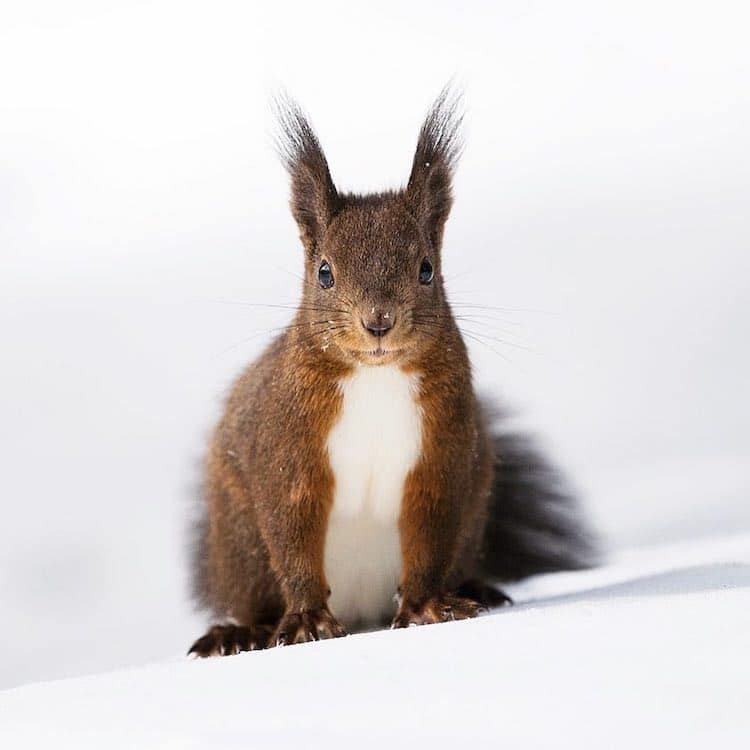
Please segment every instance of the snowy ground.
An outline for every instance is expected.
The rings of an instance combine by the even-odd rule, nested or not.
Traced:
[[[750,522],[750,222],[750,56],[747,1],[611,0],[458,3],[236,2],[9,0],[0,14],[0,99],[0,690],[0,747],[17,747],[67,736],[74,747],[247,745],[246,736],[354,737],[357,743],[408,745],[412,732],[439,734],[447,745],[479,736],[489,745],[654,745],[739,744],[748,660],[747,581]],[[450,298],[462,314],[478,388],[509,405],[571,479],[612,558],[604,570],[535,580],[514,591],[521,606],[476,622],[364,637],[195,665],[177,659],[206,624],[189,602],[186,532],[200,457],[229,383],[290,317],[298,295],[302,253],[288,207],[288,181],[273,151],[268,96],[283,84],[310,110],[338,184],[353,191],[394,187],[406,180],[418,127],[432,97],[454,74],[467,85],[467,144],[456,179],[456,203],[446,230],[444,264]]]
[[[9,748],[208,748],[450,747],[721,748],[746,748],[750,739],[750,535],[740,535],[702,543],[684,544],[631,554],[598,571],[540,577],[512,590],[518,605],[473,621],[352,636],[345,639],[203,661],[180,660],[103,675],[32,685],[0,693],[0,745]]]

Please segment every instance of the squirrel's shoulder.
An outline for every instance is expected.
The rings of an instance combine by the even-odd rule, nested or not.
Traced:
[[[264,403],[274,408],[304,397],[309,393],[333,387],[346,373],[348,368],[310,346],[304,340],[298,341],[286,331],[273,339],[258,357],[247,366],[235,381],[230,391],[227,405],[230,410],[236,409],[259,408]]]

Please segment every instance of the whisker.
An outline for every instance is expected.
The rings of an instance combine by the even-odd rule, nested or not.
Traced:
[[[488,339],[511,347],[529,352],[535,354],[539,354],[538,351],[530,347],[520,344],[512,342],[480,332],[468,330],[462,326],[460,329],[462,333],[469,333],[475,336]]]
[[[519,321],[511,321],[506,318],[502,318],[492,315],[477,313],[462,313],[460,314],[452,316],[457,319],[475,319],[479,321],[484,320],[488,320],[502,323],[509,326],[520,327],[525,325]]]
[[[331,324],[332,320],[318,320],[314,321],[306,321],[299,323],[292,323],[284,326],[280,326],[261,330],[255,332],[249,336],[219,351],[215,356],[221,356],[265,334],[270,334],[295,330],[312,326],[323,325],[327,325]]]
[[[301,337],[296,337],[284,342],[284,348],[289,349],[308,345],[316,340],[318,341],[323,340],[338,331],[343,332],[349,327],[348,324],[340,324],[330,326],[324,329],[318,330]]]
[[[507,362],[512,364],[512,360],[507,356],[498,351],[493,347],[486,343],[486,342],[470,333],[463,331],[462,334],[475,341],[481,344],[487,348],[495,354],[500,357]]]
[[[461,335],[471,339],[482,344],[502,358],[509,362],[511,361],[509,358],[489,345],[485,339],[492,340],[507,346],[538,354],[537,351],[526,346],[495,337],[490,336],[486,334],[468,329],[460,325],[458,327]],[[448,331],[448,326],[439,321],[427,319],[421,319],[417,316],[413,316],[414,322],[419,326],[424,326],[431,327],[432,331],[439,330]],[[425,334],[428,332],[423,329],[420,331]],[[443,316],[443,320],[448,320],[447,316]]]
[[[276,269],[289,275],[301,281],[305,285],[316,292],[319,292],[319,287],[312,281],[307,279],[299,274],[279,266],[276,266]],[[337,298],[353,307],[356,305],[347,293],[342,293],[340,289],[336,289]]]
[[[557,312],[549,310],[525,308],[515,308],[499,307],[474,303],[466,303],[450,300],[450,305],[454,308],[475,309],[509,313],[527,313],[549,315],[557,315]]]
[[[287,305],[275,303],[259,303],[234,300],[224,300],[214,299],[207,301],[218,304],[222,304],[261,308],[280,309],[296,311],[325,312],[334,312],[342,314],[348,314],[347,310],[341,308],[327,307],[315,305]]]

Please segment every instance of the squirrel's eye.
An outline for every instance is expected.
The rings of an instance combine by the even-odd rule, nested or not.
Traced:
[[[321,287],[325,289],[331,288],[334,284],[334,278],[330,267],[327,261],[323,261],[318,272],[318,279]]]
[[[432,282],[434,274],[433,267],[430,261],[426,258],[424,258],[421,263],[419,273],[419,282],[424,285],[428,285]]]

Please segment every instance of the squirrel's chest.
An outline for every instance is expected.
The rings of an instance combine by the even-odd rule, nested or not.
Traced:
[[[334,614],[348,627],[381,621],[391,615],[401,564],[398,524],[405,479],[419,457],[422,437],[422,414],[417,402],[418,382],[416,377],[404,374],[397,366],[362,366],[340,383],[342,398],[340,414],[328,437],[327,444],[329,460],[334,476],[334,498],[328,525],[325,552],[325,573],[332,593],[329,603]]]

